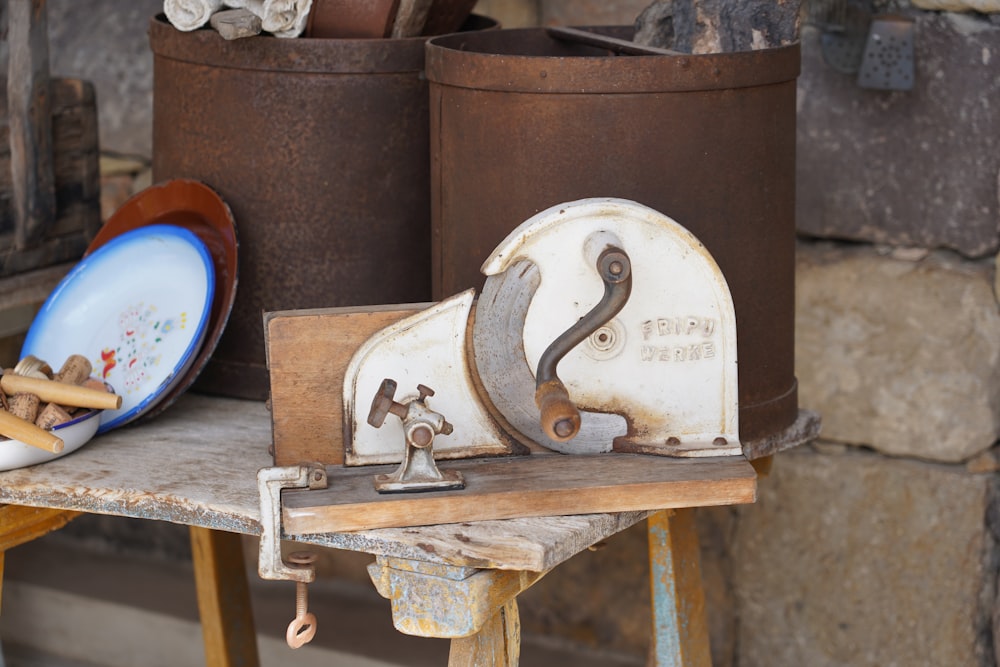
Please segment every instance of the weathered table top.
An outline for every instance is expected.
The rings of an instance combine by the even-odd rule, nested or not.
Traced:
[[[63,509],[163,521],[253,535],[260,534],[260,514],[256,480],[257,469],[273,465],[267,450],[271,440],[271,419],[264,404],[259,402],[187,394],[155,419],[104,433],[73,454],[33,467],[0,472],[0,503]],[[546,571],[589,546],[647,517],[647,511],[494,521],[302,536],[294,539],[318,545],[450,565],[538,571]]]

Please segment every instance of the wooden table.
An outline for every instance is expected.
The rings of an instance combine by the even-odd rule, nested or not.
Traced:
[[[391,600],[394,627],[409,634],[453,638],[449,666],[517,665],[520,635],[515,596],[556,566],[581,551],[649,516],[656,653],[657,665],[710,665],[697,547],[689,510],[673,512],[634,512],[523,519],[300,536],[295,540],[321,546],[365,552],[377,556],[369,571],[379,593]],[[34,467],[0,473],[0,504],[47,509],[65,518],[63,511],[106,514],[184,524],[191,527],[196,579],[208,665],[257,664],[257,655],[239,535],[261,533],[256,471],[273,463],[266,449],[271,440],[271,421],[264,403],[187,394],[156,419],[103,434],[74,454]]]

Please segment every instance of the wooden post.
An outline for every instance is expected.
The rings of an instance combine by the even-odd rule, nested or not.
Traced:
[[[16,215],[15,249],[21,250],[31,246],[56,217],[51,121],[46,0],[10,0],[8,10],[9,68],[7,82],[8,112],[14,211]]]
[[[500,608],[496,614],[473,636],[451,639],[448,667],[517,667],[519,662],[520,640],[520,621],[516,599],[511,599]]]
[[[16,505],[0,505],[0,595],[2,595],[2,585],[5,557],[5,552],[9,549],[41,537],[47,533],[60,528],[81,513],[69,510],[27,507]]]
[[[694,511],[690,509],[666,510],[655,513],[648,518],[651,588],[653,608],[653,640],[651,648],[651,663],[657,667],[712,667],[703,587],[701,578],[699,544],[694,523]]]
[[[258,667],[259,661],[252,611],[245,571],[245,565],[240,534],[191,526],[190,531],[198,604],[202,627],[206,664],[215,667]]]

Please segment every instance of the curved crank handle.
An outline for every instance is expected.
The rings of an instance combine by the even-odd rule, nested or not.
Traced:
[[[579,431],[581,423],[580,412],[570,398],[567,389],[559,379],[555,378],[546,382],[536,388],[535,400],[540,412],[540,422],[547,436],[557,441],[565,441],[574,437]]]
[[[596,269],[604,284],[604,295],[599,303],[549,345],[540,358],[536,374],[535,401],[540,410],[540,424],[546,435],[553,440],[560,442],[571,440],[579,432],[581,420],[579,412],[557,374],[557,365],[566,354],[615,317],[625,305],[630,295],[632,283],[631,263],[627,253],[618,246],[608,246],[600,254],[596,262]]]

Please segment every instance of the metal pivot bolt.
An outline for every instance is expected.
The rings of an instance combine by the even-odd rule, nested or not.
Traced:
[[[286,642],[291,648],[296,649],[311,641],[315,635],[317,627],[317,621],[315,615],[308,612],[307,582],[302,581],[296,581],[296,615],[289,625],[286,632]],[[289,563],[299,566],[311,566],[316,560],[315,554],[303,551],[290,554],[288,558]]]
[[[379,429],[389,414],[394,414],[402,421],[405,442],[404,457],[400,466],[393,474],[380,474],[375,476],[375,489],[381,493],[406,492],[434,490],[462,489],[465,485],[462,475],[456,471],[439,471],[433,456],[433,440],[439,434],[448,435],[453,432],[453,427],[442,415],[426,407],[426,399],[434,395],[434,391],[422,384],[417,387],[419,397],[404,404],[394,400],[397,384],[393,379],[385,378],[374,397],[368,417],[368,424]]]

